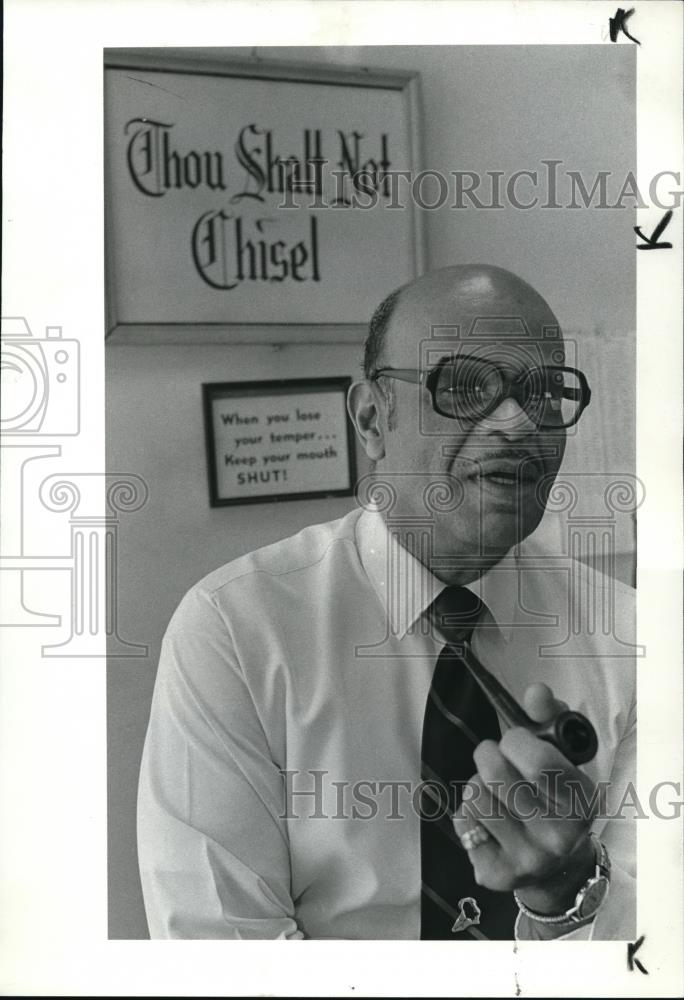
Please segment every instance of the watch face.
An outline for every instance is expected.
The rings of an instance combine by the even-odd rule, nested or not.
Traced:
[[[609,885],[609,880],[603,876],[600,876],[590,879],[582,893],[582,899],[578,909],[578,917],[583,918],[593,915],[596,912],[608,893]]]

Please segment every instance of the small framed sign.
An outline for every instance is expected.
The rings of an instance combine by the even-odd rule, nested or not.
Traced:
[[[214,506],[352,494],[356,484],[356,470],[353,428],[346,409],[346,395],[352,379],[346,377],[202,384],[203,392],[210,502]]]

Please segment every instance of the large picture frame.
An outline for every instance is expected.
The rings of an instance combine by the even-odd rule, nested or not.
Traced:
[[[352,380],[348,376],[302,379],[209,383],[202,385],[210,505],[214,507],[241,504],[353,495],[356,484],[356,464],[354,431],[346,409],[346,395]]]
[[[270,342],[359,340],[373,308],[387,293],[423,272],[420,198],[428,199],[429,179],[420,175],[418,79],[416,74],[272,62],[197,60],[179,50],[105,50],[105,183],[107,286],[106,333],[119,342]]]

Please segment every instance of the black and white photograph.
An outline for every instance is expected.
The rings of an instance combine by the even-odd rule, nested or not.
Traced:
[[[361,51],[272,49],[233,70],[236,51],[105,52],[106,246],[117,315],[105,348],[108,470],[127,468],[146,481],[150,497],[122,534],[117,581],[121,636],[145,637],[146,658],[111,656],[109,682],[111,804],[120,821],[111,833],[110,929],[119,936],[144,931],[137,866],[150,936],[175,938],[634,940],[636,863],[634,807],[636,725],[634,604],[636,517],[642,490],[635,474],[635,47],[371,47]],[[259,409],[221,399],[219,446],[208,456],[225,492],[242,503],[216,512],[206,501],[200,389],[208,378],[257,382],[284,374],[354,379],[346,395],[361,471],[352,499],[289,501],[284,489],[336,488],[339,475],[320,413],[300,388],[293,412],[271,395]],[[282,504],[246,504],[273,489]]]
[[[44,252],[18,236],[5,210],[6,245],[16,255],[3,271],[3,645],[34,681],[5,668],[7,749],[50,786],[43,807],[58,838],[46,851],[32,822],[29,837],[10,836],[7,910],[16,942],[6,982],[17,992],[111,995],[677,995],[681,988],[681,12],[674,3],[643,4],[632,10],[578,3],[143,3],[129,7],[98,1],[85,19],[82,70],[64,61],[74,106],[37,122],[42,157],[62,149],[71,189],[56,187],[44,208],[53,236]],[[96,983],[86,963],[79,972],[56,942],[42,979],[23,968],[31,908],[47,858],[70,887],[70,935],[103,956]],[[25,120],[14,110],[22,68],[9,66],[11,111],[5,131],[8,192],[23,233],[39,217],[18,162],[30,155]],[[28,251],[46,288],[34,308],[25,290]],[[39,764],[24,750],[21,705],[43,714],[31,716]],[[50,93],[48,69],[27,89],[28,112]],[[193,941],[201,971],[170,944],[162,957],[156,941]],[[24,44],[26,18],[12,5],[9,27]],[[312,958],[271,941],[307,942]],[[18,775],[6,779],[10,802],[22,794]],[[58,902],[46,904],[39,926],[61,913]],[[65,743],[47,738],[56,712]],[[78,866],[67,878],[61,859],[71,850]],[[77,88],[86,72],[97,100]]]

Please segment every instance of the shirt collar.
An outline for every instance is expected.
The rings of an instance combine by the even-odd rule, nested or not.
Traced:
[[[362,565],[386,612],[392,633],[401,639],[447,585],[441,581],[421,562],[399,543],[395,535],[389,531],[381,512],[372,508],[365,508],[357,523],[357,541]],[[517,565],[514,553],[510,551],[493,567],[476,580],[465,586],[483,601],[494,623],[506,640],[513,625],[517,591]]]

